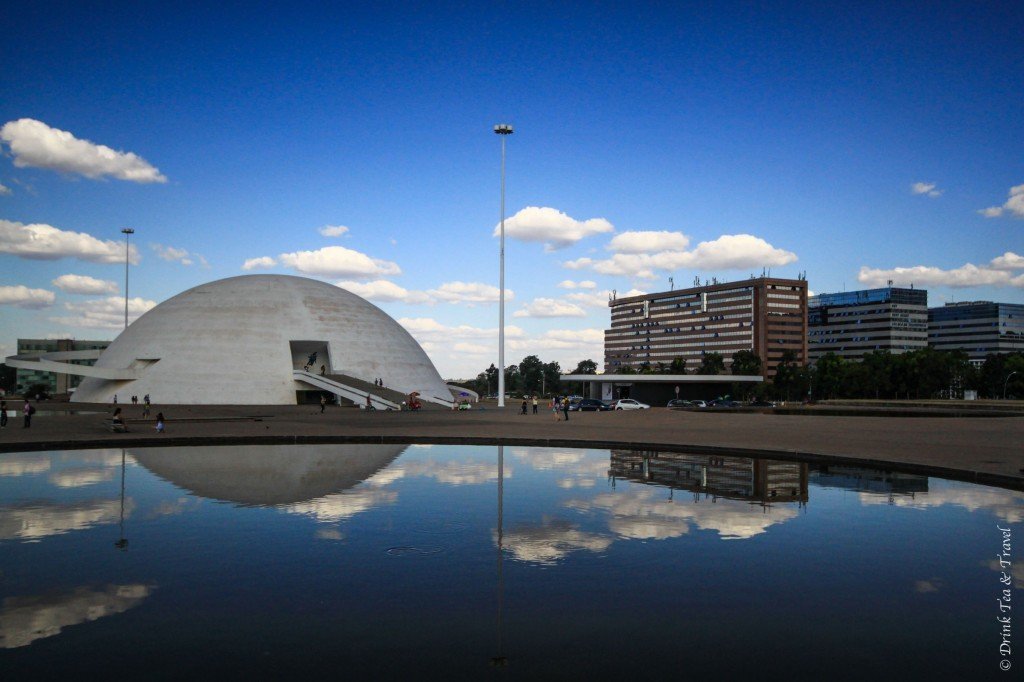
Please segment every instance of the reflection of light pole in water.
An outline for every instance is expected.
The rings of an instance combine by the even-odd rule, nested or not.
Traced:
[[[503,651],[502,607],[503,603],[503,446],[498,444],[498,488],[497,567],[498,584],[497,597],[497,655],[491,658],[491,665],[497,667],[504,667],[509,662]]]
[[[124,517],[125,495],[126,454],[124,449],[122,449],[121,476],[120,501],[120,528],[119,539],[114,543],[114,547],[127,552],[128,541],[124,533]]]

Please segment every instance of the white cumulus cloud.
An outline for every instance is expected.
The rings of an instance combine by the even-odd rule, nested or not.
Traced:
[[[605,290],[601,291],[574,292],[566,295],[567,299],[584,306],[598,308],[607,308],[610,300],[613,294],[612,290]],[[647,292],[636,289],[632,289],[625,292],[615,292],[616,297],[629,297],[643,295]]]
[[[65,293],[95,295],[119,293],[119,286],[115,281],[103,280],[84,275],[64,274],[51,281],[53,285]]]
[[[1024,269],[1024,257],[1015,253],[1007,251],[1006,253],[993,259],[990,264],[992,268],[1001,269]]]
[[[537,298],[514,313],[514,317],[550,318],[555,317],[585,317],[587,313],[577,305],[550,298]]]
[[[361,297],[370,300],[388,302],[401,302],[413,304],[429,304],[435,302],[427,293],[420,291],[408,290],[388,280],[376,280],[370,282],[362,283],[354,281],[338,281],[336,285]]]
[[[911,190],[914,195],[925,195],[932,198],[938,198],[945,190],[938,189],[936,183],[919,182],[911,184]]]
[[[192,265],[194,262],[189,251],[179,248],[157,244],[152,244],[151,247],[161,259],[171,262],[179,262],[183,265]]]
[[[74,258],[97,263],[125,263],[125,248],[123,242],[99,240],[89,234],[62,230],[47,224],[26,224],[0,219],[0,252],[34,260],[55,260],[63,258]],[[139,254],[134,244],[129,247],[129,259],[132,264],[139,263]]]
[[[907,286],[913,284],[917,286],[946,286],[956,288],[965,288],[981,286],[1001,286],[1024,287],[1024,274],[1015,276],[1006,269],[1000,269],[991,265],[981,267],[968,263],[960,267],[947,270],[931,266],[896,267],[891,269],[878,269],[862,266],[858,275],[858,281],[870,287],[884,287],[891,280],[895,286]]]
[[[468,282],[454,281],[445,283],[434,289],[428,290],[428,294],[433,297],[449,303],[457,304],[464,303],[470,305],[496,303],[500,298],[500,291],[498,287],[476,282]],[[505,296],[506,302],[515,299],[513,290],[505,289]]]
[[[1018,218],[1024,218],[1024,184],[1012,187],[1009,191],[1009,199],[1001,206],[996,206],[983,209],[978,212],[986,217],[999,217],[1003,215],[1011,215]]]
[[[339,237],[349,232],[351,230],[347,226],[337,225],[334,226],[330,225],[325,225],[319,229],[319,233],[323,236],[328,237]]]
[[[585,280],[578,282],[570,280],[564,280],[557,285],[557,287],[571,290],[580,289],[586,289],[591,290],[596,288],[597,286],[596,282]]]
[[[401,268],[394,262],[373,258],[363,253],[340,246],[328,246],[315,251],[303,251],[280,254],[277,259],[281,264],[292,268],[300,273],[330,277],[347,277],[361,279],[401,275]]]
[[[9,146],[16,167],[34,167],[81,175],[94,179],[106,176],[138,183],[165,183],[168,179],[143,158],[131,152],[117,151],[109,147],[74,137],[72,133],[54,128],[38,120],[26,118],[6,123],[0,130],[0,140]]]
[[[10,195],[12,194],[12,190],[2,184],[0,184],[0,196],[5,196]]]
[[[563,248],[576,243],[586,237],[597,234],[613,232],[614,228],[610,222],[603,218],[595,218],[579,221],[556,209],[548,207],[531,207],[523,209],[505,221],[505,232],[507,237],[527,242],[543,242],[547,251]],[[493,231],[493,236],[500,236],[500,223]]]
[[[55,293],[42,289],[31,289],[22,285],[14,286],[0,286],[0,305],[11,305],[17,307],[31,309],[38,309],[52,306],[55,300]]]
[[[796,261],[798,257],[794,253],[774,247],[763,239],[748,234],[722,235],[715,240],[702,242],[690,251],[662,251],[654,253],[616,253],[607,259],[592,259],[586,257],[562,263],[563,267],[574,270],[591,269],[601,274],[632,277],[642,279],[653,279],[656,271],[672,272],[681,269],[700,269],[713,270],[785,265]]]
[[[242,269],[247,271],[255,269],[268,269],[278,265],[275,259],[271,257],[258,257],[256,258],[248,259],[242,264]]]
[[[688,246],[690,241],[688,237],[679,232],[661,231],[628,231],[614,236],[605,249],[619,253],[650,253],[664,251],[684,251]]]
[[[124,325],[125,299],[121,297],[107,297],[83,302],[65,303],[64,308],[73,314],[67,316],[50,318],[50,321],[75,327],[102,329],[122,329]],[[129,298],[128,303],[129,322],[133,321],[146,312],[156,306],[156,302],[140,298]]]

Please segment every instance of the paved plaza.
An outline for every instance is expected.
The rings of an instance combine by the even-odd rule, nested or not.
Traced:
[[[556,422],[551,412],[521,415],[514,406],[469,411],[367,412],[349,407],[331,406],[321,415],[319,406],[153,406],[152,415],[162,411],[168,420],[166,433],[156,434],[152,419],[142,420],[142,406],[122,405],[128,420],[128,433],[111,433],[103,423],[111,411],[107,405],[41,403],[29,429],[22,428],[22,418],[13,418],[0,433],[0,452],[95,447],[303,442],[505,443],[518,445],[615,447],[637,449],[692,450],[711,453],[723,448],[744,456],[793,457],[885,467],[1024,489],[1024,417],[902,417],[806,415],[713,411],[672,411],[664,409],[599,413],[572,413],[569,422]],[[20,409],[20,401],[9,403],[11,410]]]

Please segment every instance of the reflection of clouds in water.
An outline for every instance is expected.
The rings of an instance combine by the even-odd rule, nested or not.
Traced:
[[[589,500],[572,500],[565,505],[582,512],[603,511],[610,513],[609,528],[620,537],[631,539],[664,539],[687,534],[692,524],[703,530],[715,530],[723,539],[746,539],[765,532],[768,527],[795,517],[798,511],[793,507],[780,505],[768,508],[742,501],[719,498],[714,502],[705,499],[698,502],[668,500],[663,489],[635,488],[629,490],[598,495]]]
[[[0,476],[11,477],[15,477],[42,473],[50,470],[51,466],[50,460],[45,457],[37,455],[19,455],[15,456],[4,456],[0,457]]]
[[[428,461],[412,461],[390,467],[380,479],[389,483],[402,477],[430,477],[441,483],[451,485],[473,485],[498,481],[498,468],[496,462],[492,463],[471,461]],[[512,468],[506,465],[504,469],[504,479],[512,478]],[[380,486],[375,477],[366,482]]]
[[[59,634],[63,628],[123,612],[138,605],[151,594],[153,587],[141,584],[109,585],[98,590],[78,588],[71,592],[55,595],[11,597],[5,598],[0,609],[0,648],[14,648],[26,646],[36,640]]]
[[[551,519],[545,518],[540,526],[528,525],[521,525],[511,529],[503,535],[503,547],[511,552],[514,558],[523,561],[544,564],[552,564],[574,551],[585,550],[593,552],[603,552],[614,540],[610,537],[581,531],[565,519]],[[492,533],[493,542],[497,545],[497,535],[496,531]]]
[[[595,486],[596,482],[594,479],[566,477],[558,480],[557,483],[558,487],[565,489],[580,488],[591,488]]]
[[[291,513],[310,516],[321,522],[329,522],[345,520],[357,514],[382,505],[392,504],[396,501],[398,496],[396,492],[379,489],[362,489],[328,495],[318,499],[306,502],[282,506],[281,509]]]
[[[315,538],[319,539],[333,541],[340,541],[345,539],[345,534],[338,530],[333,528],[326,528],[318,530],[315,534]]]
[[[106,449],[106,450],[63,451],[49,453],[6,455],[0,455],[0,477],[5,476],[14,477],[44,473],[53,469],[54,462],[61,463],[72,462],[78,465],[86,465],[75,468],[54,470],[50,481],[61,487],[75,487],[79,485],[86,485],[108,479],[107,478],[74,484],[74,475],[66,472],[100,471],[104,467],[121,467],[121,450]],[[126,464],[131,465],[135,462],[131,456],[126,456]],[[86,481],[87,477],[83,472],[81,480]]]
[[[377,472],[363,482],[365,484],[380,487],[384,487],[394,482],[399,480],[405,476],[405,472],[402,466],[393,465]]]
[[[539,447],[510,449],[510,454],[518,460],[536,470],[566,470],[578,475],[586,476],[607,477],[609,466],[607,451],[601,456],[594,456],[587,450],[562,450]]]
[[[921,594],[938,592],[940,589],[944,588],[945,584],[941,578],[936,577],[928,580],[919,580],[914,582],[914,591]]]
[[[175,500],[166,500],[161,502],[152,509],[146,516],[150,519],[163,516],[174,516],[198,509],[201,505],[201,500],[194,498],[181,497]]]
[[[51,503],[35,504],[24,504],[7,507],[0,507],[0,540],[14,539],[33,540],[77,530],[83,530],[99,524],[108,524],[120,522],[120,499],[112,500],[92,500],[66,504]],[[130,498],[125,499],[125,517],[129,517],[134,507],[134,501]]]
[[[918,509],[951,505],[959,506],[971,512],[982,510],[989,511],[999,518],[1010,523],[1019,523],[1024,521],[1024,492],[1005,490],[930,478],[928,492],[918,492],[912,497],[901,495],[888,496],[862,492],[858,495],[862,505],[890,505]]]
[[[1024,561],[1018,560],[1013,562],[1011,556],[1012,566],[1001,566],[998,559],[993,559],[987,562],[983,562],[989,569],[1001,575],[1005,573],[1009,575],[1015,589],[1024,589]],[[1002,587],[1007,587],[1003,584]]]
[[[67,451],[59,453],[55,453],[57,461],[63,461],[97,465],[111,467],[121,467],[122,450],[118,449],[101,449],[99,450]],[[135,464],[135,460],[131,455],[126,453],[126,464],[130,466]]]
[[[113,468],[76,468],[74,469],[62,469],[51,473],[48,477],[49,482],[58,487],[67,488],[83,487],[111,480],[116,472]]]

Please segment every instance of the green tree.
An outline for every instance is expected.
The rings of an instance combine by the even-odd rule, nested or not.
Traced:
[[[697,370],[697,374],[702,375],[717,375],[724,372],[725,366],[723,356],[715,351],[703,354],[700,365]]]
[[[805,394],[800,391],[802,380],[800,369],[796,364],[796,354],[792,349],[787,349],[782,352],[780,360],[775,369],[775,375],[773,379],[773,391],[775,398],[788,401],[795,396],[800,397]]]
[[[544,363],[535,355],[531,355],[523,358],[518,367],[521,378],[521,389],[525,392],[531,394],[535,394],[540,392],[542,383]]]
[[[669,370],[670,374],[681,375],[686,375],[686,361],[682,358],[677,357],[672,360]]]
[[[818,399],[832,399],[842,395],[846,376],[846,361],[832,352],[828,352],[816,361],[813,373],[813,395]]]
[[[757,354],[750,350],[741,350],[736,352],[732,355],[731,374],[739,376],[757,376],[761,374],[762,360]]]
[[[630,375],[637,374],[636,369],[629,365],[621,365],[617,370],[616,374],[625,375]]]
[[[542,386],[545,396],[555,394],[561,392],[562,388],[561,383],[561,370],[558,362],[551,362],[543,364],[543,384]]]
[[[588,374],[592,375],[597,373],[597,363],[592,360],[588,359],[579,362],[575,370],[571,374]]]

